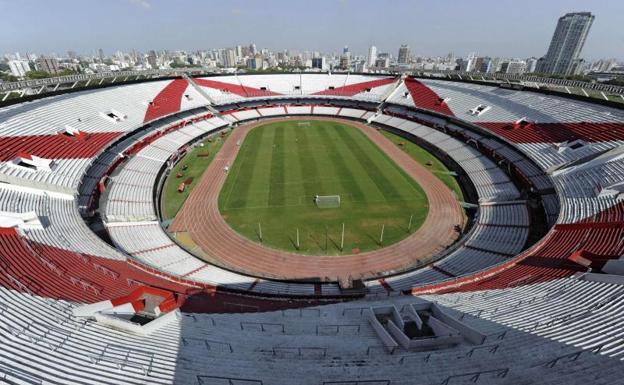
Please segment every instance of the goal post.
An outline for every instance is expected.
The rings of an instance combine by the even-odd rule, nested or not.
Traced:
[[[341,202],[340,195],[327,195],[323,196],[319,195],[315,195],[314,201],[318,208],[339,208],[341,204]]]

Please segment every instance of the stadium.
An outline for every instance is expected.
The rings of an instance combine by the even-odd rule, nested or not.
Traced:
[[[361,72],[349,63],[352,54],[344,51],[330,71],[318,56],[315,69],[256,70],[269,53],[249,53],[249,69],[185,65],[158,69],[157,54],[146,55],[150,68],[103,70],[0,82],[0,384],[387,385],[437,385],[624,384],[624,316],[624,86],[614,84],[489,70],[415,70],[406,45],[401,45],[397,66],[389,70],[387,57]],[[588,12],[564,15],[587,20],[577,57],[594,17]],[[30,65],[19,58],[11,61],[11,72]],[[108,68],[101,49],[93,68]],[[132,6],[150,9],[149,1],[130,1]],[[42,57],[36,64],[54,66],[54,61]]]

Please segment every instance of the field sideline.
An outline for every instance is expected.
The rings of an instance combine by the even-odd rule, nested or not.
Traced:
[[[250,132],[243,143],[219,197],[219,207],[226,220],[235,230],[251,239],[259,241],[261,231],[263,244],[270,247],[309,254],[340,254],[342,223],[346,224],[343,253],[348,254],[354,249],[368,251],[399,241],[418,229],[427,215],[427,199],[421,187],[358,129],[338,122],[321,121],[292,120],[264,125]],[[320,210],[313,201],[314,195],[341,195],[341,208]],[[296,232],[299,228],[299,245],[297,249]],[[382,225],[384,227],[383,242],[380,242]]]

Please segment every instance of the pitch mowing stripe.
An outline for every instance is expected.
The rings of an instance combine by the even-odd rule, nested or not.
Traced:
[[[314,160],[314,156],[310,147],[309,131],[310,127],[303,127],[302,129],[297,131],[301,134],[298,136],[297,147],[299,150],[299,155],[297,158],[303,182],[303,187],[306,197],[310,197],[314,196],[319,184],[323,183],[319,180],[318,175],[317,163]]]
[[[299,130],[291,123],[285,131],[285,146],[283,150],[285,162],[285,178],[284,187],[286,192],[285,197],[285,206],[288,206],[302,203],[306,194],[305,190],[304,181],[305,175],[301,173],[301,154],[298,149],[299,141],[298,132],[304,129]]]
[[[366,204],[370,202],[383,202],[387,200],[368,175],[364,167],[353,154],[349,148],[351,142],[344,142],[337,131],[342,129],[354,131],[357,140],[362,138],[358,130],[350,126],[346,126],[336,123],[331,123],[329,132],[331,140],[335,143],[340,155],[348,166],[350,172],[343,177],[350,179],[352,183],[357,184],[361,190],[365,192],[363,199],[359,201],[353,200],[353,203]]]
[[[351,193],[352,198],[356,201],[362,201],[365,199],[365,195],[356,180],[352,179],[352,171],[339,151],[334,141],[329,134],[326,126],[323,125],[318,129],[324,139],[325,144],[329,150],[329,157],[335,165],[336,165],[339,177],[339,182],[341,186],[341,191],[347,191]]]
[[[426,198],[424,192],[415,180],[411,177],[389,157],[387,153],[379,148],[379,146],[370,139],[363,133],[358,131],[357,133],[361,140],[362,150],[367,154],[374,154],[376,163],[383,171],[382,176],[387,179],[392,181],[399,195],[396,200],[410,200]]]
[[[376,164],[383,167],[380,169],[384,170],[383,175],[386,179],[393,181],[395,187],[401,198],[397,198],[397,200],[403,199],[406,200],[422,199],[426,199],[424,192],[415,180],[408,175],[402,168],[398,167],[394,161],[370,139],[364,134],[364,133],[357,131],[362,140],[360,141],[363,151],[368,154],[375,154]]]
[[[285,147],[284,132],[287,127],[279,125],[275,129],[275,134],[273,140],[273,146],[270,166],[269,185],[270,186],[268,200],[268,204],[271,206],[285,205],[285,192],[286,186],[284,185],[285,179],[285,158],[284,151]]]
[[[254,165],[258,164],[258,160],[261,146],[259,145],[266,133],[265,130],[259,129],[248,134],[243,143],[239,153],[230,172],[235,174],[235,178],[229,185],[228,197],[225,202],[224,209],[245,207],[247,202],[247,197],[252,185],[252,176],[254,173]]]
[[[347,146],[349,150],[358,160],[364,167],[369,177],[375,184],[387,200],[396,200],[401,197],[393,182],[388,179],[371,158],[362,148],[362,143],[354,137],[345,129],[337,129],[336,131],[342,140]]]
[[[347,195],[347,191],[341,191],[340,179],[351,175],[342,175],[339,169],[339,165],[333,162],[332,158],[335,154],[330,149],[328,143],[331,139],[325,135],[323,130],[327,122],[320,122],[314,126],[313,137],[313,143],[317,144],[313,152],[314,156],[314,160],[317,164],[318,174],[315,180],[323,182],[315,184],[315,194],[324,195],[329,195],[340,194]]]
[[[254,129],[265,131],[261,140],[258,144],[260,148],[260,152],[256,162],[250,165],[251,173],[250,177],[251,181],[251,188],[246,195],[246,206],[253,206],[268,205],[270,191],[271,165],[274,147],[273,147],[276,131],[276,126],[267,126]],[[258,191],[258,186],[267,186],[263,191]]]

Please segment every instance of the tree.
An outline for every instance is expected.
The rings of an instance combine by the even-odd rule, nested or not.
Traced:
[[[48,78],[52,76],[48,73],[49,72],[44,71],[30,71],[26,72],[26,78],[29,79],[39,79]]]
[[[0,79],[7,82],[11,82],[19,80],[14,76],[10,74],[2,72],[0,72]]]

